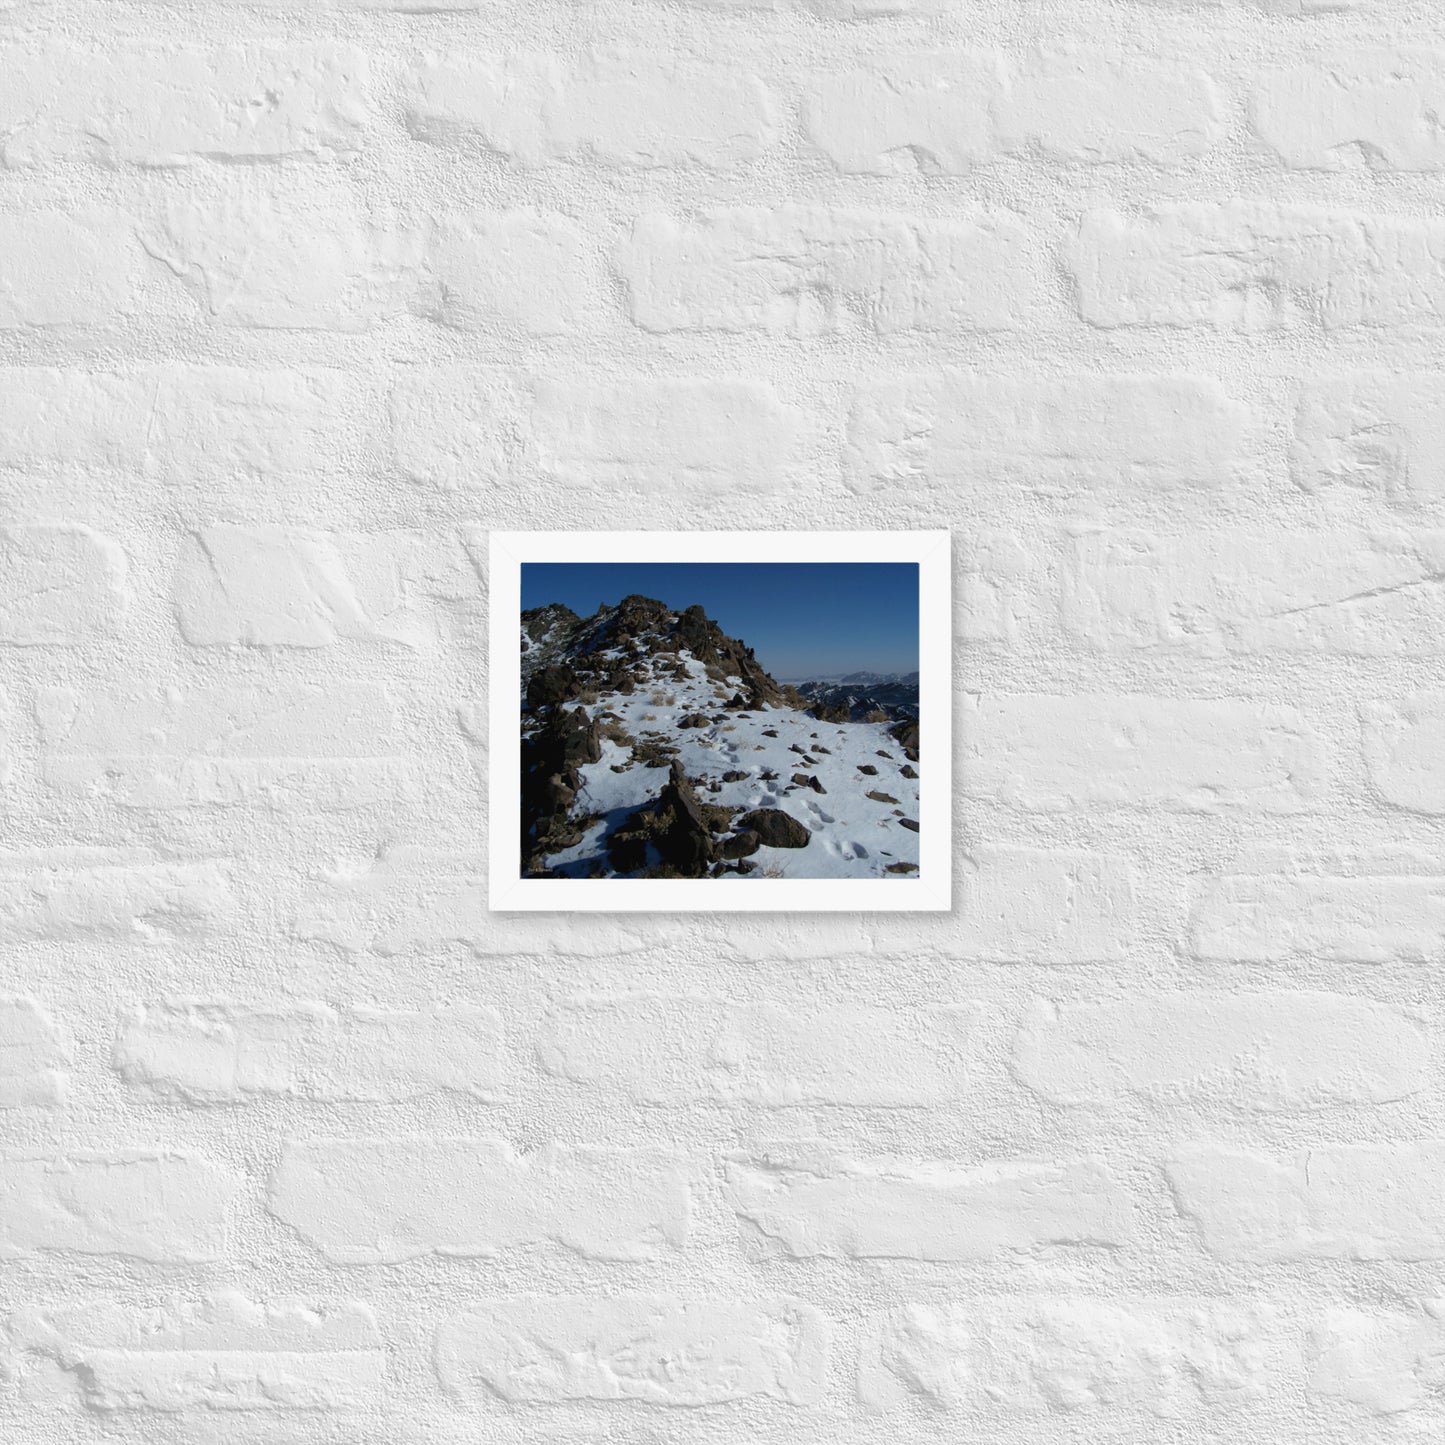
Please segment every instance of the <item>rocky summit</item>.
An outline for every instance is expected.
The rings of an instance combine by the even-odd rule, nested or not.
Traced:
[[[521,614],[522,858],[526,876],[690,878],[906,877],[918,871],[919,751],[917,717],[852,719],[772,678],[744,641],[728,636],[698,605],[676,610],[657,600],[634,594],[585,618],[556,603]]]

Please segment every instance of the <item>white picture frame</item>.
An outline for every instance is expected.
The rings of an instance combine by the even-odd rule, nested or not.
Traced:
[[[501,912],[948,911],[951,907],[952,847],[952,623],[950,534],[946,531],[492,532],[489,545],[488,788],[488,870],[490,910]],[[530,563],[647,562],[661,557],[678,562],[912,562],[919,566],[919,716],[923,755],[919,813],[919,869],[916,876],[889,878],[771,878],[729,883],[709,878],[540,878],[521,875],[521,607],[523,566]]]

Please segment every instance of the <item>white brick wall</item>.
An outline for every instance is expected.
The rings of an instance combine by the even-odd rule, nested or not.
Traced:
[[[982,1445],[1351,1445],[1445,1435],[1445,1078],[1445,362],[1445,10],[1425,0],[193,0],[0,0],[0,1441],[22,1445],[553,1445],[570,1442]],[[953,917],[494,917],[484,906],[485,531],[495,527],[952,527],[957,540],[958,908]]]

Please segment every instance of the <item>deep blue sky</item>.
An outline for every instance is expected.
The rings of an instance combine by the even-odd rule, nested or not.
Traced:
[[[678,611],[696,602],[728,634],[753,647],[758,661],[779,679],[805,680],[810,676],[858,671],[907,672],[918,669],[918,566],[913,563],[587,563],[525,563],[521,569],[522,610],[557,601],[585,617],[633,592],[656,598]]]

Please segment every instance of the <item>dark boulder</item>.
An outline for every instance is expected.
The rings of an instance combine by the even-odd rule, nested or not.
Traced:
[[[771,808],[762,808],[748,813],[736,820],[738,830],[753,830],[763,846],[785,848],[805,848],[811,839],[811,832],[800,822],[782,810]]]
[[[889,728],[889,734],[902,746],[909,761],[917,762],[919,753],[919,723],[917,719],[906,719]]]
[[[858,767],[858,771],[866,775],[874,776],[878,774],[878,768],[874,765],[865,764]]]
[[[720,847],[720,856],[727,860],[737,860],[757,852],[761,844],[761,838],[756,830],[749,828],[735,834],[724,840]]]
[[[676,725],[679,729],[693,729],[709,726],[712,720],[706,715],[699,712],[684,715],[679,719]]]
[[[722,782],[727,783],[744,780],[749,776],[748,772],[744,770],[729,770],[722,775]]]
[[[920,832],[920,824],[915,820],[904,817],[899,820],[900,826],[911,831],[916,833]]]
[[[905,764],[900,769],[900,774],[905,778],[912,780],[918,779],[919,775],[917,771],[909,764]]]
[[[543,745],[551,750],[564,764],[577,765],[600,761],[602,756],[601,741],[597,725],[581,708],[568,712],[559,712],[552,717],[542,731]]]
[[[891,805],[896,805],[898,800],[884,792],[875,790],[876,791],[869,791],[865,796],[872,800]]]
[[[792,775],[792,782],[801,787],[807,787],[822,795],[826,790],[816,776],[810,776],[800,772]]]
[[[566,664],[551,664],[540,669],[532,675],[527,684],[526,699],[530,708],[537,709],[562,703],[575,695],[578,686],[575,671]]]

